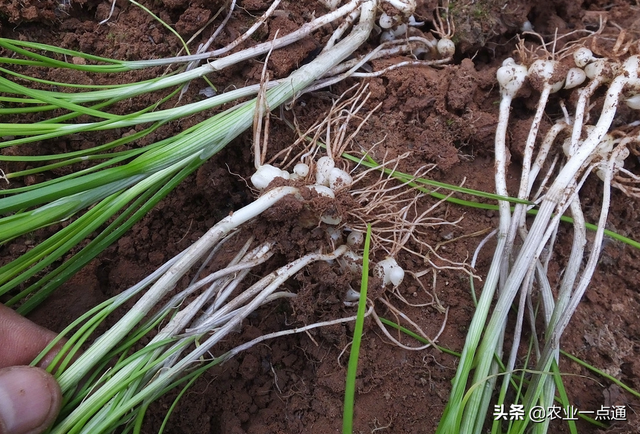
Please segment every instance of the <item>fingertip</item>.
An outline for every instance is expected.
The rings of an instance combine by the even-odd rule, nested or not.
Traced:
[[[59,385],[53,376],[41,368],[25,366],[18,366],[0,369],[0,434],[37,434],[42,432],[53,423],[61,407],[62,397]]]
[[[9,308],[0,303],[0,343],[0,368],[11,366],[24,365],[29,364],[57,335],[57,334],[33,323],[15,312]]]

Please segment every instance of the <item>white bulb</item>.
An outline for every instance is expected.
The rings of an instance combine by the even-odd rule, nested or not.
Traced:
[[[521,32],[531,32],[534,30],[533,27],[532,23],[528,20],[526,20],[521,26]]]
[[[261,190],[265,188],[277,177],[281,177],[285,179],[289,179],[289,173],[273,166],[268,164],[266,164],[259,167],[256,171],[251,177],[251,181],[255,188]]]
[[[334,226],[331,226],[325,229],[330,238],[335,244],[336,242],[341,241],[342,235],[342,231]]]
[[[565,83],[565,79],[560,79],[562,80],[555,82],[551,87],[550,93],[555,93],[559,91],[564,87]]]
[[[342,188],[346,188],[350,187],[353,183],[353,179],[350,174],[343,170],[335,167],[330,171],[328,178],[329,178],[329,186],[332,190],[336,190]]]
[[[585,66],[584,70],[587,77],[592,80],[595,78],[597,78],[602,80],[606,78],[605,75],[610,69],[608,63],[603,59],[598,59],[593,62]]]
[[[384,31],[380,34],[379,43],[383,43],[393,41],[395,38],[394,33],[389,30],[385,30],[387,31]]]
[[[391,30],[395,38],[402,37],[404,37],[407,32],[408,28],[406,24],[402,24],[398,25],[395,29]]]
[[[329,175],[335,164],[331,157],[326,156],[319,159],[316,164],[316,184],[320,185],[329,186]]]
[[[439,54],[444,58],[452,57],[455,53],[455,46],[454,42],[450,39],[446,38],[441,38],[437,43],[436,47]]]
[[[362,245],[362,244],[364,240],[364,234],[360,231],[352,231],[347,237],[347,245],[356,247]]]
[[[545,83],[550,81],[555,71],[556,65],[557,67],[557,62],[554,61],[538,59],[539,60],[534,61],[528,70],[528,74],[536,78],[542,79]]]
[[[335,197],[335,193],[328,187],[320,185],[308,185],[307,188],[316,192],[318,195],[331,198],[334,199]]]
[[[593,54],[591,50],[585,47],[580,47],[573,53],[574,61],[577,67],[583,68],[589,63],[593,60]]]
[[[348,302],[353,302],[358,301],[360,297],[360,293],[354,290],[353,288],[349,287],[346,294],[345,295],[345,301]]]
[[[398,267],[392,267],[389,271],[389,279],[391,284],[395,287],[399,285],[403,281],[405,273],[403,269],[401,267],[397,266]]]
[[[350,250],[348,250],[337,259],[337,260],[341,267],[343,269],[355,275],[362,274],[362,257]]]
[[[335,226],[339,225],[342,221],[342,217],[338,215],[327,213],[325,214],[324,214],[320,217],[320,221],[328,225]]]
[[[389,29],[393,26],[394,22],[393,23],[393,18],[387,14],[383,12],[379,19],[379,26],[383,29]]]
[[[293,172],[300,177],[304,178],[308,175],[309,171],[309,167],[307,164],[303,163],[299,163],[294,166]]]
[[[383,287],[390,283],[397,287],[401,283],[404,277],[404,270],[397,263],[395,259],[391,257],[386,258],[375,265],[374,270],[375,275],[383,280]]]
[[[617,154],[614,164],[613,170],[614,174],[622,168],[624,167],[625,160],[629,155],[629,150],[625,147],[621,152]],[[596,170],[596,174],[603,182],[605,179],[605,173],[603,169],[607,167],[607,162],[605,161],[600,164]],[[602,157],[605,158],[607,157]]]
[[[640,110],[640,94],[636,94],[626,99],[625,102],[627,106],[635,110]]]
[[[527,76],[527,68],[522,65],[515,64],[512,59],[507,59],[503,62],[503,66],[497,70],[496,77],[501,87],[501,92],[505,95],[512,97],[514,97],[523,84]]]
[[[567,75],[564,86],[565,89],[570,89],[574,88],[583,84],[586,79],[586,75],[583,69],[577,68],[570,68]]]

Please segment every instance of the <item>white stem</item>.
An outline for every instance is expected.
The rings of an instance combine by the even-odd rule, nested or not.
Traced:
[[[529,273],[525,279],[526,285],[523,285],[520,291],[520,297],[518,305],[516,321],[511,349],[509,357],[502,380],[500,395],[504,396],[509,388],[512,375],[516,362],[521,339],[524,315],[526,307],[526,301],[528,298],[533,281],[533,273]]]
[[[474,376],[474,382],[485,381],[492,362],[494,353],[499,341],[500,330],[504,330],[507,315],[520,286],[533,261],[537,260],[550,233],[546,230],[552,215],[564,198],[571,197],[575,192],[566,190],[570,183],[576,179],[584,165],[592,158],[596,148],[608,130],[614,118],[620,95],[624,87],[633,78],[623,75],[615,78],[609,87],[601,115],[596,125],[575,153],[569,159],[551,186],[542,203],[528,235],[514,263],[495,308],[486,330],[485,336],[479,348],[480,359]],[[468,404],[472,410],[476,408],[476,396],[481,393],[474,393]],[[553,219],[558,219],[561,211]],[[473,414],[474,422],[477,414]]]
[[[293,32],[272,41],[262,43],[250,48],[230,55],[222,59],[210,62],[210,65],[219,62],[223,62],[218,64],[227,66],[245,61],[249,59],[267,53],[271,48],[277,49],[296,42],[308,36],[314,31],[349,14],[364,2],[361,0],[351,0],[350,2],[332,12],[328,13],[302,25],[299,29]],[[122,64],[132,69],[147,68],[145,67],[162,65],[208,59],[224,54],[228,50],[223,48],[212,52],[185,56],[139,61],[130,61],[122,62]],[[195,69],[206,68],[208,65],[204,65]],[[217,67],[212,70],[220,69]]]
[[[505,201],[499,201],[500,220],[497,237],[497,242],[492,262],[483,287],[481,295],[469,328],[457,371],[453,381],[454,387],[451,394],[449,402],[457,406],[462,402],[465,392],[469,374],[477,354],[479,344],[500,277],[502,265],[502,259],[506,243],[506,238],[511,216],[509,203]],[[504,92],[501,99],[498,124],[496,128],[495,145],[495,171],[496,193],[503,196],[508,196],[506,185],[506,168],[507,164],[506,143],[506,136],[511,102],[513,98],[512,94]],[[472,432],[476,416],[465,411],[462,423],[462,432]],[[449,417],[445,422],[441,422],[451,427],[457,425],[458,414],[450,412]],[[482,389],[475,395],[480,400],[482,396]],[[500,332],[495,330],[496,338],[500,338]],[[489,355],[493,358],[495,346]],[[467,408],[472,408],[467,403]]]
[[[252,340],[233,349],[221,356],[225,361],[246,350],[256,345],[261,342],[278,337],[305,332],[316,328],[339,324],[340,324],[357,320],[357,316],[353,316],[349,317],[328,321],[315,323],[310,325],[282,331],[266,334]],[[364,315],[365,318],[369,316],[373,311],[373,306],[370,306],[366,313]]]
[[[574,192],[567,192],[568,185],[576,179],[584,165],[591,158],[602,138],[607,132],[613,120],[623,87],[631,80],[625,76],[618,76],[612,82],[607,93],[602,113],[595,127],[576,152],[569,159],[551,186],[541,205],[537,215],[501,291],[500,296],[487,326],[485,334],[478,350],[480,356],[474,376],[474,383],[486,381],[496,349],[499,344],[501,331],[505,329],[507,315],[526,274],[538,258],[550,234],[547,230],[551,217],[562,200],[568,196],[572,196]],[[482,389],[473,392],[467,404],[470,411],[463,416],[463,431],[469,431],[476,423],[478,415],[478,406],[483,393]],[[497,143],[500,126],[499,122],[496,138]],[[496,174],[501,166],[496,163]],[[496,161],[498,157],[496,148]]]
[[[175,264],[147,291],[120,321],[101,336],[92,346],[90,350],[84,353],[59,377],[58,381],[64,393],[80,381],[99,360],[119,342],[137,324],[145,317],[148,313],[177,283],[184,274],[210,249],[232,230],[265,211],[287,195],[297,193],[299,189],[292,187],[279,187],[268,192],[249,205],[235,212],[218,223],[190,247],[185,252]]]
[[[609,158],[603,182],[603,197],[602,206],[597,228],[589,258],[579,281],[568,303],[558,315],[558,323],[549,331],[550,335],[536,369],[539,372],[547,372],[550,368],[552,361],[558,357],[559,340],[564,330],[568,324],[590,282],[600,256],[602,244],[610,203],[611,182],[615,163],[619,153],[623,147],[618,147]],[[546,388],[552,387],[553,378],[536,374],[532,380],[524,400],[525,405],[531,405],[538,395],[541,383]],[[559,310],[559,304],[555,310]],[[580,231],[585,231],[581,227]],[[544,392],[548,394],[548,389]]]
[[[330,254],[321,254],[317,253],[309,254],[290,263],[274,272],[270,276],[269,283],[242,311],[218,330],[209,338],[194,350],[187,356],[182,359],[174,366],[167,371],[163,372],[156,380],[160,385],[169,383],[171,379],[183,371],[192,363],[207,352],[230,332],[236,329],[249,314],[262,304],[264,300],[287,280],[309,264],[318,261],[326,261],[335,259],[341,255],[347,250],[347,246],[343,245]]]
[[[536,112],[534,116],[525,145],[521,173],[520,185],[517,198],[523,200],[528,199],[528,194],[533,184],[531,169],[533,153],[535,145],[536,138],[552,87],[548,82],[544,86],[539,99]],[[513,244],[518,230],[518,228],[525,228],[525,217],[528,206],[525,204],[519,203],[515,205],[509,228],[505,250],[503,257],[503,268],[506,272],[504,276],[508,275],[508,270],[513,248]],[[541,148],[540,154],[545,154],[545,149]]]
[[[538,175],[545,162],[547,161],[547,157],[552,146],[559,133],[569,126],[563,121],[560,121],[555,123],[547,133],[544,138],[535,160],[535,161],[531,168],[528,180],[528,186],[525,198],[529,197],[531,190]]]
[[[579,97],[576,106],[569,152],[570,156],[574,154],[578,147],[581,134],[584,123],[585,111],[586,107],[591,96],[602,83],[600,79],[596,77],[589,84],[589,85],[579,91]]]

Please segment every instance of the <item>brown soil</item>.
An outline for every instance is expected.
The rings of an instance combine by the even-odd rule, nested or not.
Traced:
[[[631,1],[568,0],[451,1],[459,45],[454,64],[439,68],[403,68],[368,81],[372,95],[369,105],[383,104],[361,131],[357,141],[362,144],[380,143],[373,158],[393,157],[412,150],[402,169],[410,172],[425,164],[438,165],[429,175],[437,180],[486,191],[493,191],[493,135],[497,121],[498,94],[494,79],[496,67],[514,50],[517,29],[527,18],[538,32],[547,36],[593,25],[598,13],[639,36],[640,8]],[[340,433],[346,366],[353,325],[348,323],[264,343],[204,374],[180,401],[166,428],[169,433]],[[56,292],[31,318],[56,332],[89,308],[135,283],[197,239],[219,219],[253,199],[243,180],[252,173],[251,136],[246,133],[200,168],[121,239]],[[366,321],[358,373],[354,432],[433,433],[446,403],[458,359],[433,349],[413,353],[390,344],[371,321]],[[8,0],[0,3],[0,31],[3,37],[44,42],[116,59],[144,59],[173,55],[181,48],[178,40],[144,11],[122,0],[117,1],[113,18],[106,25],[97,24],[109,14],[110,2],[94,0]],[[563,349],[632,386],[640,389],[640,291],[640,251],[611,240],[606,245],[594,280],[563,338]],[[247,320],[241,332],[224,344],[230,346],[272,331],[353,314],[354,309],[343,306],[341,296],[350,282],[323,264],[316,264],[286,284],[299,297],[264,308]],[[636,432],[638,400],[563,357],[561,365],[571,402],[580,410],[597,410],[601,405],[626,404],[629,421],[616,424],[609,432]],[[474,310],[467,277],[462,271],[439,270],[435,292],[441,304],[449,308],[448,322],[438,344],[460,352]],[[278,239],[281,250],[270,265],[274,266],[326,242],[322,232],[304,231],[282,216],[300,214],[300,209],[277,210],[254,231]],[[164,0],[142,2],[187,39],[199,30],[224,3],[220,0]],[[453,221],[462,217],[458,226],[432,230],[430,244],[496,227],[498,213],[444,205],[434,215]],[[321,30],[316,36],[273,54],[268,65],[271,76],[282,77],[294,70],[327,36]],[[607,227],[637,240],[640,227],[638,202],[616,191]],[[261,39],[296,28],[322,6],[286,2],[280,7],[288,12],[277,17],[256,38]],[[259,14],[270,3],[259,0],[244,0],[216,44],[226,44],[250,26],[250,14]],[[262,65],[257,59],[210,78],[221,88],[258,80]],[[294,110],[300,124],[307,127],[331,106],[323,95],[304,96]],[[52,143],[50,148],[28,147],[34,153],[52,153],[63,147],[84,147],[130,133],[120,131]],[[444,316],[434,308],[405,308],[405,313],[431,335],[438,331]],[[512,142],[527,132],[533,109],[523,97],[513,108]],[[440,248],[452,260],[465,261],[472,255],[481,237],[468,237]],[[173,391],[149,410],[144,432],[156,432],[177,393]],[[270,134],[274,152],[297,138],[285,123],[273,120]],[[142,144],[173,134],[210,116],[208,112],[160,128]],[[24,237],[0,248],[0,263],[7,263],[34,243]],[[427,303],[431,298],[408,278],[400,291],[414,303]],[[599,180],[589,180],[583,190],[584,205],[600,203],[601,191]],[[431,27],[435,0],[425,0],[418,6],[418,17]],[[485,275],[491,260],[491,245],[481,252],[475,273]],[[518,182],[518,149],[514,148],[509,182],[514,193]],[[49,80],[98,80],[79,73],[70,78],[52,74]],[[185,98],[196,98],[205,81],[195,81]],[[425,268],[407,255],[399,255],[412,271]],[[119,104],[124,112],[147,105],[144,101]],[[155,72],[128,73],[126,80],[139,80]],[[580,433],[597,432],[596,428],[579,421]],[[209,26],[191,45],[206,40],[212,30]],[[551,432],[566,432],[566,425],[553,424]],[[560,242],[559,261],[569,255]],[[339,95],[351,82],[330,90]],[[432,281],[429,273],[422,283],[429,289]],[[587,219],[596,221],[597,205]],[[373,64],[376,69],[396,58]],[[638,162],[631,162],[629,170],[637,170]],[[427,207],[433,203],[426,199],[420,206]]]

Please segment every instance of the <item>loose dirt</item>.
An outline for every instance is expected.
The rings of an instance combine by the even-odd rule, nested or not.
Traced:
[[[450,1],[458,45],[454,63],[440,68],[405,67],[367,81],[372,94],[367,107],[383,103],[360,132],[357,141],[367,148],[379,142],[372,156],[379,160],[412,151],[400,168],[409,173],[428,163],[437,165],[429,174],[435,180],[493,192],[493,136],[497,121],[498,90],[494,79],[497,66],[514,51],[516,34],[526,19],[544,36],[592,27],[600,15],[639,36],[640,6],[630,1],[524,0],[508,1]],[[165,432],[199,434],[340,433],[345,377],[353,324],[345,324],[266,342],[205,373],[183,397],[169,419]],[[57,332],[92,306],[124,290],[199,238],[213,223],[254,198],[245,181],[252,174],[251,136],[246,133],[201,167],[122,238],[70,280],[30,317]],[[434,349],[412,352],[393,346],[372,321],[366,321],[358,372],[354,432],[433,433],[446,404],[458,359]],[[181,48],[179,41],[147,13],[123,0],[118,0],[111,20],[99,25],[109,14],[110,2],[93,0],[8,0],[0,3],[0,31],[3,37],[44,42],[101,56],[127,60],[174,56]],[[564,350],[640,390],[640,251],[608,239],[591,285],[561,342]],[[355,309],[342,304],[342,295],[352,282],[323,263],[314,265],[289,281],[285,288],[300,295],[292,301],[272,304],[250,316],[239,333],[226,340],[220,351],[268,332],[354,314]],[[604,432],[637,432],[639,400],[562,356],[560,364],[570,401],[580,410],[597,410],[603,405],[626,404],[628,422],[618,422]],[[449,311],[439,345],[460,352],[474,308],[465,272],[445,268],[436,272],[435,296]],[[256,225],[255,233],[277,238],[281,249],[268,265],[275,266],[327,242],[323,231],[303,230],[284,216],[298,216],[304,211],[293,206],[268,215]],[[141,2],[187,39],[196,33],[223,5],[222,0],[164,0]],[[442,205],[433,216],[460,222],[455,226],[435,227],[427,240],[431,245],[498,226],[497,212]],[[330,30],[322,30],[312,37],[272,54],[267,68],[272,77],[284,77],[304,62],[326,38]],[[282,12],[254,37],[260,40],[289,32],[324,9],[318,2],[282,2]],[[639,203],[615,191],[607,228],[637,240],[640,232]],[[330,98],[356,82],[351,80],[328,91],[302,97],[292,110],[301,126],[309,126],[330,108]],[[259,0],[243,0],[215,44],[221,47],[242,33],[270,3]],[[75,137],[24,148],[35,154],[47,154],[102,143],[135,131],[119,131]],[[263,66],[259,58],[209,78],[222,89],[258,80]],[[510,143],[522,143],[534,111],[524,96],[516,101],[512,114]],[[444,314],[433,306],[424,308],[404,307],[404,312],[430,335],[435,335],[442,325]],[[461,238],[438,251],[453,261],[468,261],[480,241],[481,236]],[[157,432],[178,391],[173,391],[149,409],[143,432]],[[270,145],[274,153],[298,138],[284,121],[271,120]],[[595,222],[602,189],[599,179],[588,180],[582,194],[589,221]],[[163,127],[144,139],[140,146],[178,132],[212,115],[203,113]],[[39,241],[22,237],[0,248],[0,263],[5,264]],[[429,303],[433,298],[409,278],[399,290],[412,304]],[[55,72],[39,78],[97,83],[114,78]],[[433,29],[434,0],[419,2],[417,19],[427,21],[422,31]],[[512,194],[518,188],[520,150],[514,144],[509,182]],[[491,242],[481,253],[474,273],[485,276],[492,257]],[[119,103],[119,110],[129,112],[153,102],[152,95],[147,99]],[[424,270],[425,264],[404,253],[399,256],[409,270]],[[184,98],[197,99],[205,81],[194,81]],[[125,80],[139,80],[163,71],[126,73]],[[209,26],[190,44],[194,47],[208,38],[213,28]],[[558,243],[558,263],[569,255],[567,243]],[[577,424],[581,433],[600,432],[582,420]],[[385,59],[371,64],[376,70],[400,59]],[[566,424],[553,422],[551,432],[567,432]],[[432,273],[422,277],[422,284],[431,291]],[[632,160],[626,168],[637,172],[640,162]],[[424,210],[435,202],[426,198],[420,205]],[[38,238],[54,232],[59,226],[45,229]],[[563,228],[559,236],[566,239],[570,228]],[[398,335],[407,346],[417,344]]]

